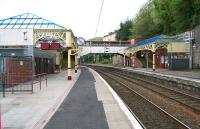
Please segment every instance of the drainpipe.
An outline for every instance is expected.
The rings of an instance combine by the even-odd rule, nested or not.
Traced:
[[[156,53],[156,48],[155,44],[152,45],[153,49],[152,51],[153,55],[153,71],[155,71],[155,60],[156,56],[155,51]]]

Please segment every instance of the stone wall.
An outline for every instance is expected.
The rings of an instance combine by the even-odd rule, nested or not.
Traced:
[[[198,25],[194,28],[194,32],[195,44],[193,48],[193,68],[200,68],[200,25]]]
[[[200,68],[200,47],[195,47],[197,48],[193,48],[193,64],[194,68]]]

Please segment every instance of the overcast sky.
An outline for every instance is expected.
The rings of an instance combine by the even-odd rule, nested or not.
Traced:
[[[0,19],[6,18],[17,15],[29,12],[37,15],[49,20],[66,27],[68,29],[72,29],[76,37],[82,37],[86,39],[92,38],[94,37],[99,14],[102,0],[0,0]],[[104,4],[102,12],[101,18],[98,29],[97,36],[103,36],[114,30],[118,29],[121,21],[124,21],[129,18],[133,18],[142,6],[148,0],[104,0]]]

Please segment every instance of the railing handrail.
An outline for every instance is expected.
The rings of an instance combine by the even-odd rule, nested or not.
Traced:
[[[40,76],[47,75],[47,73],[40,73],[42,74],[37,74],[33,76],[35,77],[39,77]]]
[[[33,84],[39,83],[40,85],[40,91],[42,86],[41,85],[41,81],[44,80],[46,81],[46,88],[47,86],[47,73],[43,73],[34,75],[33,74],[32,87],[33,90]],[[39,80],[36,80],[34,79],[39,78]],[[42,80],[41,78],[44,76],[44,78]]]

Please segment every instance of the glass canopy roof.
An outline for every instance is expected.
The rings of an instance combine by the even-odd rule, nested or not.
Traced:
[[[26,13],[24,14],[23,14],[12,17],[5,19],[0,20],[0,29],[64,29],[66,28],[62,26],[54,23],[48,20],[44,19],[43,18],[38,16],[31,13]]]

